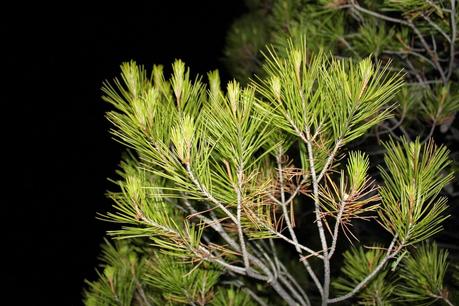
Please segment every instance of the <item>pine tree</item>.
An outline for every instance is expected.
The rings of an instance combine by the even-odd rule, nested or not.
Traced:
[[[248,1],[253,12],[236,23],[229,37],[227,56],[240,82],[233,81],[222,87],[218,71],[209,72],[206,82],[200,77],[192,78],[190,69],[178,60],[173,63],[171,76],[164,75],[162,66],[155,66],[150,74],[135,62],[123,63],[120,78],[103,84],[104,99],[115,108],[106,115],[113,125],[112,135],[128,148],[115,181],[116,190],[108,193],[114,204],[113,211],[100,215],[102,219],[119,224],[119,228],[108,233],[111,239],[104,243],[98,280],[88,282],[84,302],[88,305],[314,305],[340,304],[391,305],[442,303],[453,305],[458,283],[458,265],[449,265],[448,252],[432,242],[449,216],[444,189],[453,179],[449,150],[443,145],[436,145],[431,137],[436,126],[450,134],[449,119],[458,109],[454,49],[457,14],[454,4],[418,1],[367,1],[365,7],[354,1],[292,1]],[[420,39],[430,33],[425,24],[438,26],[446,35],[435,36],[439,67],[425,67],[430,55]],[[355,146],[370,135],[386,135],[379,148],[384,152],[384,162],[378,163],[372,150]],[[410,53],[398,58],[384,52],[404,43]],[[398,14],[406,24],[389,25],[390,20],[378,16],[383,11],[391,20]],[[415,133],[422,122],[430,122],[433,128]],[[414,68],[402,71],[410,61]]]

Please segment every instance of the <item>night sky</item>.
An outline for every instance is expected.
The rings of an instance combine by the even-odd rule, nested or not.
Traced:
[[[101,82],[117,76],[121,62],[133,59],[149,68],[154,64],[169,66],[175,58],[180,58],[191,67],[192,74],[203,74],[216,68],[223,69],[222,55],[226,33],[232,21],[245,11],[242,1],[127,1],[122,4],[109,3],[106,7],[81,6],[47,7],[42,5],[34,7],[18,4],[11,10],[2,10],[1,32],[3,39],[4,65],[3,76],[8,80],[2,84],[2,104],[9,109],[2,112],[5,127],[3,134],[10,144],[3,149],[13,157],[3,161],[4,166],[13,170],[8,180],[15,189],[3,188],[5,194],[2,214],[7,235],[2,248],[7,256],[5,263],[7,273],[3,278],[8,284],[5,290],[9,302],[3,305],[80,305],[84,278],[94,278],[100,244],[108,225],[95,219],[97,212],[107,211],[111,204],[105,197],[105,191],[111,187],[107,177],[113,177],[123,148],[112,140],[108,132],[109,125],[103,114],[111,108],[101,100]]]

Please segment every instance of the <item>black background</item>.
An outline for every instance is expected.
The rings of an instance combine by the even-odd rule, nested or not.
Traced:
[[[2,10],[1,32],[3,44],[2,94],[3,152],[12,153],[12,158],[4,158],[3,166],[12,170],[2,172],[12,186],[3,187],[2,224],[6,226],[6,237],[3,241],[4,266],[7,272],[2,278],[7,281],[6,294],[8,302],[3,305],[80,305],[84,278],[94,279],[100,242],[108,225],[95,219],[96,212],[105,212],[111,205],[103,194],[111,187],[106,177],[113,177],[123,148],[113,141],[108,133],[109,125],[103,114],[110,108],[101,101],[101,82],[116,76],[121,62],[133,59],[149,68],[155,63],[169,67],[174,58],[182,58],[191,68],[192,74],[203,74],[216,68],[223,69],[222,54],[226,33],[233,20],[242,14],[245,8],[241,1],[127,1],[123,4],[108,3],[104,6],[73,6],[65,1],[67,7],[37,5],[32,7],[25,3],[18,3],[15,8]],[[229,76],[223,71],[223,80]]]

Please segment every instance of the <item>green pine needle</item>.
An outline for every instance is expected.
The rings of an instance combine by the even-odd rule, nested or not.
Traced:
[[[442,230],[441,223],[448,217],[442,214],[447,209],[446,198],[438,196],[443,187],[453,178],[452,173],[445,173],[450,161],[448,155],[449,151],[443,146],[438,147],[431,141],[422,145],[418,138],[415,142],[409,142],[405,138],[399,143],[392,140],[383,144],[387,150],[385,161],[387,169],[379,167],[385,184],[380,191],[382,202],[380,214],[382,224],[390,233],[397,234],[402,244],[413,244],[429,238]]]

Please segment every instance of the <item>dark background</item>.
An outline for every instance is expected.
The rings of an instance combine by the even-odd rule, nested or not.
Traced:
[[[3,139],[8,139],[2,151],[13,154],[12,159],[4,159],[3,166],[13,170],[2,173],[13,186],[3,187],[2,222],[6,227],[6,237],[3,241],[3,253],[7,255],[5,261],[7,286],[3,288],[9,301],[5,305],[80,305],[84,278],[94,279],[100,242],[108,225],[95,219],[96,213],[106,211],[112,205],[103,194],[111,187],[106,177],[113,177],[123,148],[112,140],[108,132],[109,125],[103,114],[110,108],[101,99],[101,82],[116,76],[121,62],[133,59],[149,68],[155,63],[169,67],[174,58],[180,58],[191,67],[192,74],[203,74],[218,67],[223,72],[223,79],[228,78],[222,61],[225,36],[232,21],[243,13],[245,8],[241,1],[127,1],[123,4],[108,3],[105,7],[73,6],[67,3],[65,7],[38,5],[34,7],[19,2],[12,10],[1,10],[1,28],[3,61],[2,106]]]

